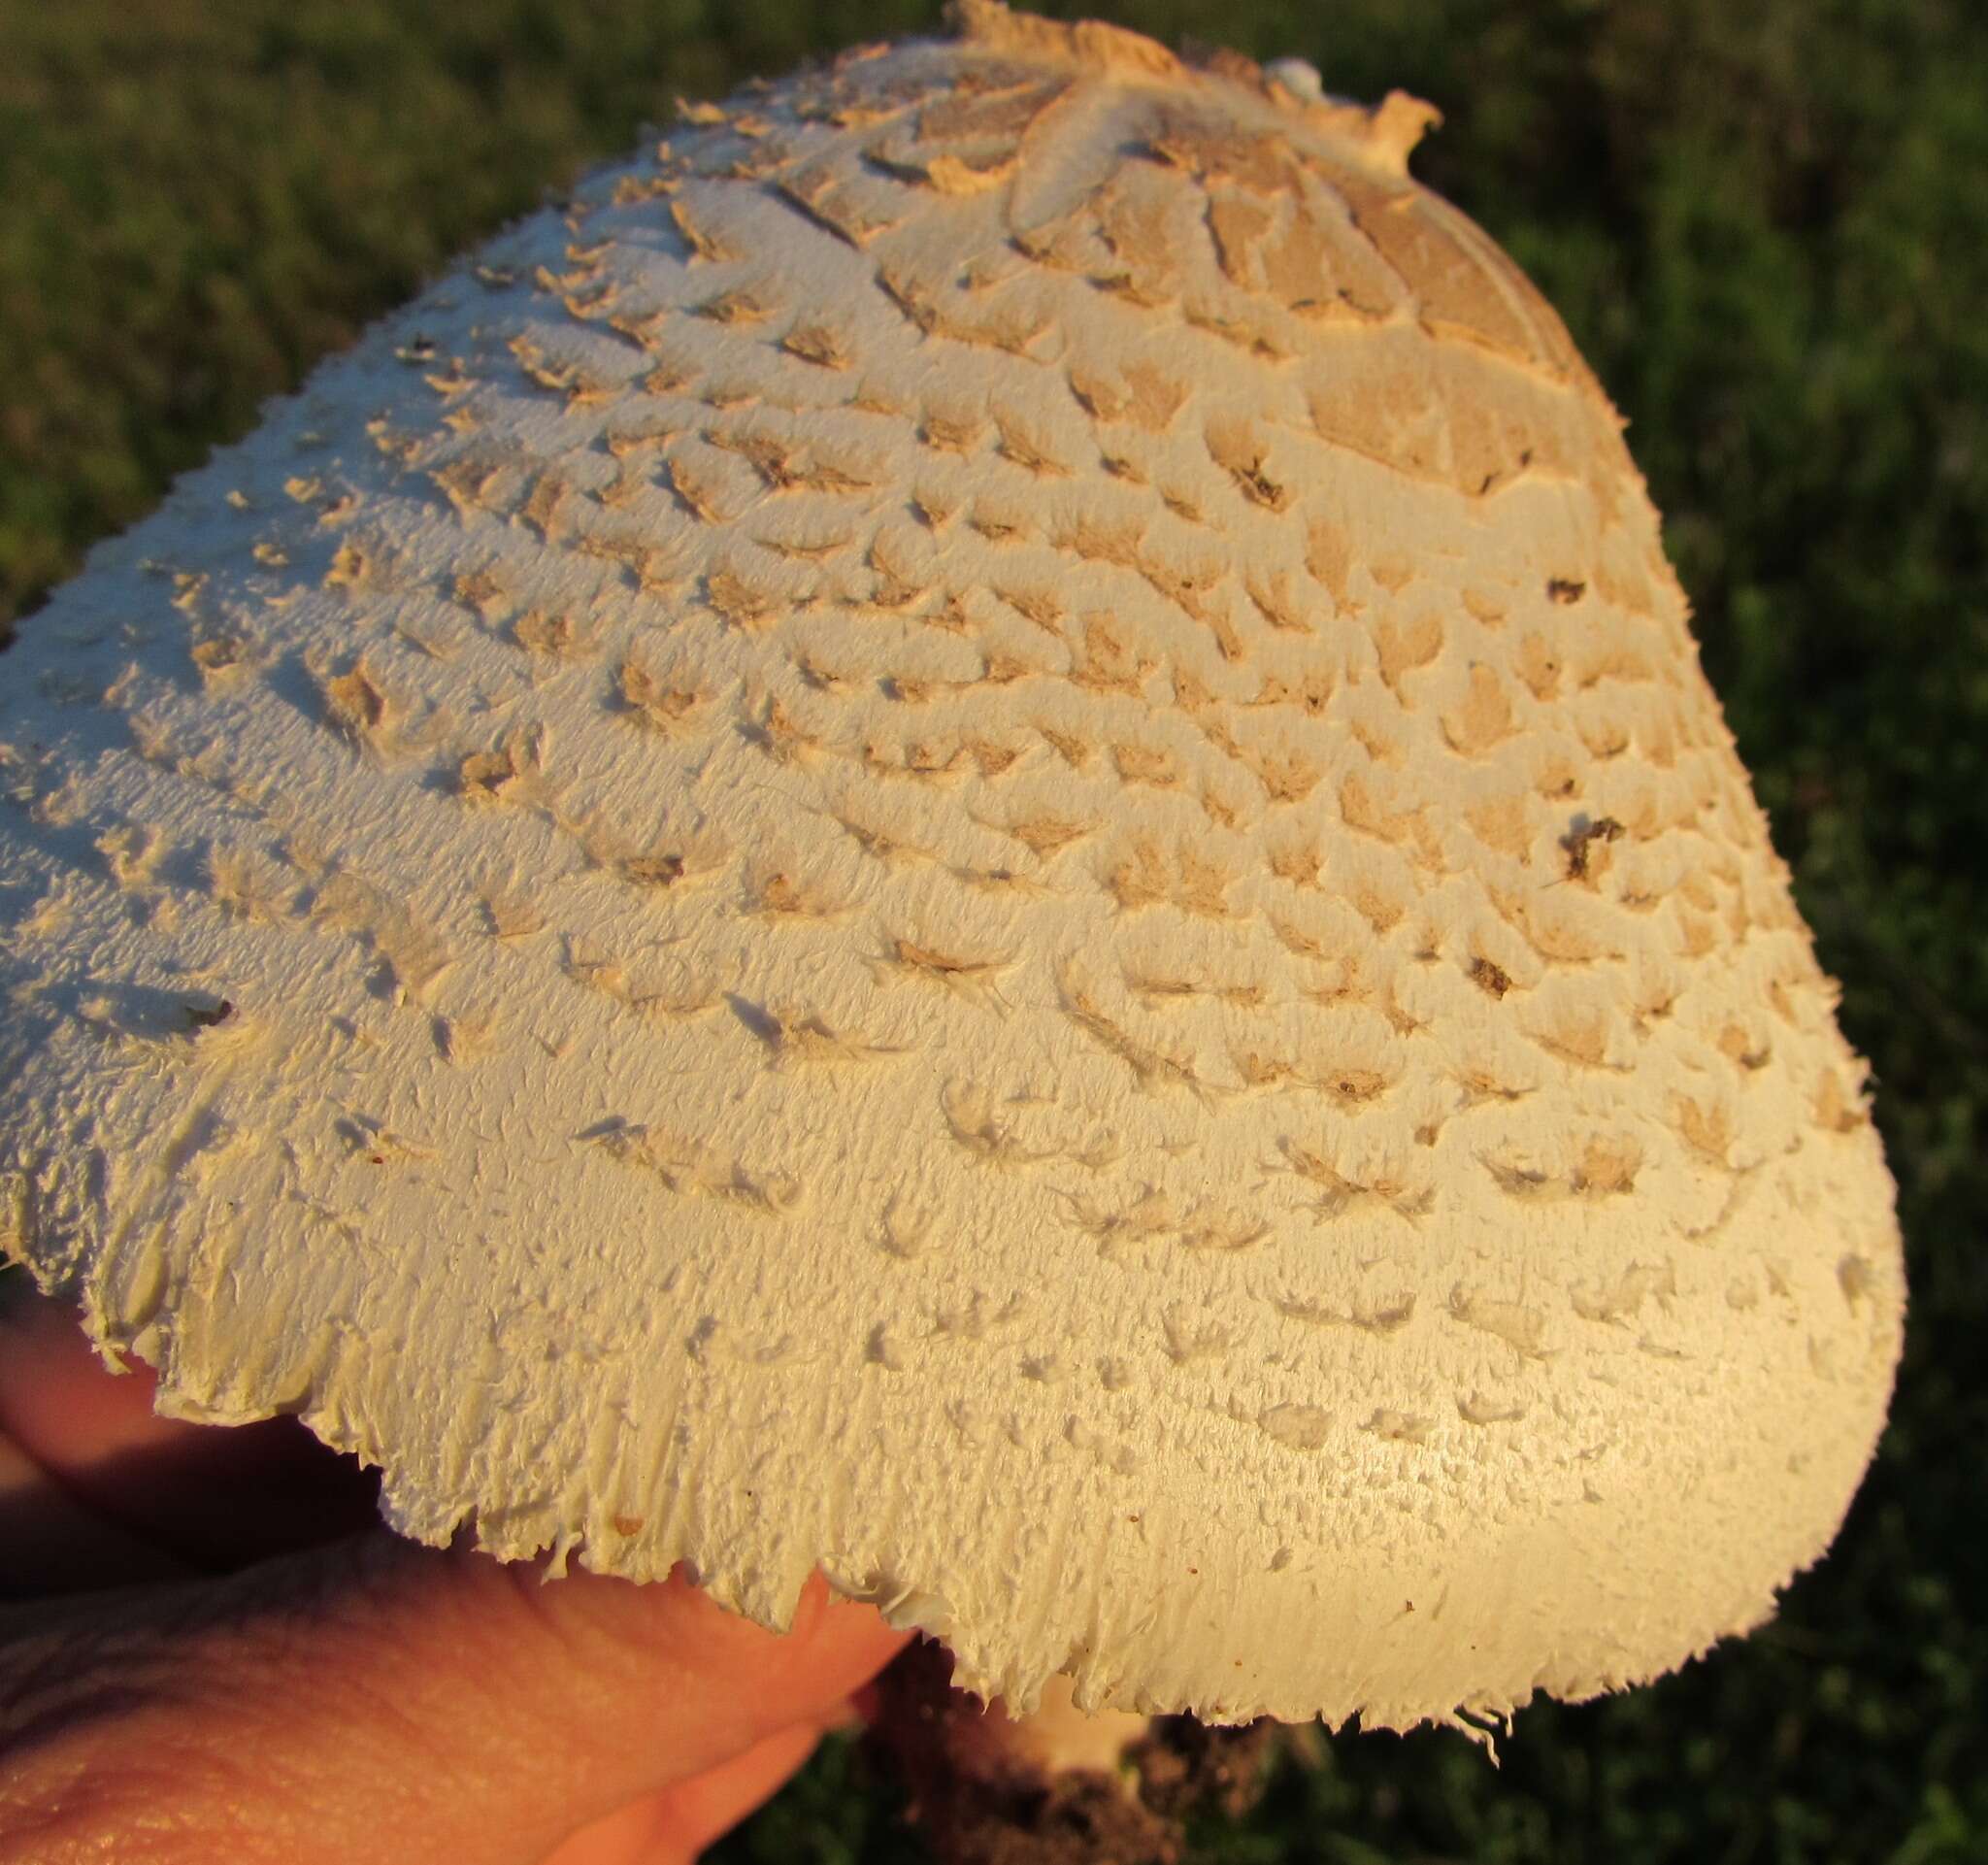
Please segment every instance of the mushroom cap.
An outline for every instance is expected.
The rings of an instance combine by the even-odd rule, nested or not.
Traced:
[[[1629,1684],[1753,1625],[1835,1533],[1884,1418],[1905,1305],[1893,1195],[1853,1056],[1695,649],[1621,425],[1545,304],[1481,231],[1404,174],[1426,106],[1334,104],[1291,66],[1176,58],[1113,27],[1051,25],[972,0],[953,39],[874,48],[743,94],[512,229],[321,371],[55,595],[0,665],[0,1234],[104,1346],[155,1363],[162,1410],[231,1422],[285,1412],[380,1468],[396,1528],[644,1580],[684,1562],[721,1601],[778,1627],[811,1570],[948,1644],[963,1686],[1024,1707],[1060,1672],[1085,1706],[1408,1726]]]

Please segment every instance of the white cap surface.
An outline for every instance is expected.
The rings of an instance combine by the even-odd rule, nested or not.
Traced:
[[[1145,40],[966,7],[960,39],[874,50],[735,99],[511,231],[315,378],[27,620],[0,674],[0,1236],[111,1345],[154,1360],[174,1413],[237,1421],[284,1411],[381,1467],[395,1526],[644,1579],[686,1560],[723,1602],[779,1625],[812,1568],[948,1643],[963,1685],[1024,1705],[1058,1672],[1085,1705],[1405,1725],[1640,1681],[1757,1621],[1836,1530],[1884,1417],[1905,1300],[1891,1186],[1823,976],[1709,689],[1619,424],[1551,312],[1481,232],[1404,176],[1426,109],[1399,96],[1370,114],[1237,60],[1190,70]]]

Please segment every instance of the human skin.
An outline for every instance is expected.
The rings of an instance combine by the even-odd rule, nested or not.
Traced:
[[[578,1572],[547,1585],[539,1567],[408,1544],[370,1521],[370,1485],[289,1420],[227,1430],[156,1418],[149,1372],[110,1375],[60,1307],[18,1289],[0,1299],[0,1865],[173,1865],[224,1858],[241,1865],[393,1860],[398,1865],[669,1865],[690,1857],[773,1794],[904,1642],[870,1609],[834,1601],[818,1576],[804,1592],[791,1632],[779,1638],[719,1609],[679,1575],[647,1586]]]

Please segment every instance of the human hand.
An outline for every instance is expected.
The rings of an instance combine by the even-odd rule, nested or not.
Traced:
[[[545,1584],[540,1567],[415,1547],[372,1522],[372,1485],[288,1418],[232,1430],[174,1423],[151,1415],[151,1375],[111,1376],[59,1307],[19,1289],[0,1296],[0,1865],[670,1865],[689,1858],[775,1792],[903,1642],[872,1609],[833,1602],[818,1576],[804,1593],[791,1633],[778,1638],[719,1609],[679,1576],[646,1587],[580,1572]]]

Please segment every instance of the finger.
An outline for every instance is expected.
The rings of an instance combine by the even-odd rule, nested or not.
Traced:
[[[131,1371],[116,1371],[100,1357],[84,1334],[78,1314],[67,1305],[40,1294],[20,1277],[8,1277],[11,1291],[0,1315],[0,1429],[31,1448],[38,1461],[65,1464],[182,1440],[197,1429],[153,1415],[155,1380],[149,1369],[135,1361],[125,1362]]]
[[[701,1851],[763,1805],[804,1765],[819,1742],[819,1729],[804,1726],[777,1733],[729,1762],[673,1789],[663,1799],[663,1817],[658,1834],[658,1865],[693,1861]]]
[[[30,1291],[11,1298],[0,1315],[0,1432],[20,1453],[0,1519],[0,1589],[64,1591],[199,1571],[224,1571],[277,1553],[353,1533],[376,1517],[378,1479],[322,1447],[293,1418],[238,1427],[204,1426],[160,1418],[151,1412],[156,1377],[139,1361],[117,1374],[101,1361],[68,1308]],[[16,1534],[17,1526],[51,1513],[67,1522],[70,1558],[59,1556],[45,1535]],[[22,1462],[43,1480],[29,1482]]]
[[[182,1577],[191,1571],[149,1544],[86,1509],[4,1436],[0,1436],[0,1599],[34,1597],[129,1584],[142,1580]]]
[[[833,1603],[818,1577],[804,1591],[790,1635],[779,1638],[722,1611],[679,1578],[645,1586],[580,1573],[552,1582],[482,1556],[420,1549],[382,1533],[200,1585],[105,1597],[25,1631],[0,1651],[0,1700],[16,1807],[55,1806],[74,1830],[77,1854],[132,1819],[166,1820],[190,1838],[187,1854],[309,1865],[378,1856],[381,1832],[405,1865],[533,1865],[583,1825],[709,1773],[796,1723],[816,1726],[903,1644],[871,1608]]]
[[[763,1805],[807,1761],[819,1740],[820,1730],[812,1724],[799,1724],[766,1737],[739,1756],[671,1789],[632,1804],[576,1833],[545,1861],[545,1865],[688,1865],[706,1848]]]

